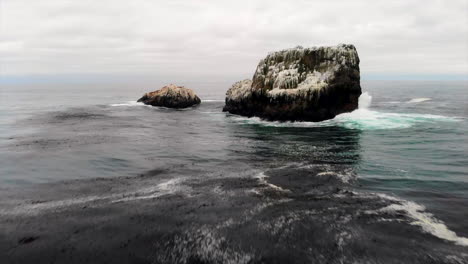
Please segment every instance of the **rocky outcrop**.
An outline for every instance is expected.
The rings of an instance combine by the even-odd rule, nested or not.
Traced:
[[[147,93],[137,101],[148,105],[157,106],[161,106],[171,108],[184,108],[199,104],[201,101],[199,97],[195,94],[193,90],[183,87],[172,84],[171,85],[165,86],[159,90]]]
[[[300,47],[271,53],[258,64],[252,81],[246,80],[235,83],[227,92],[223,111],[250,117],[255,116],[270,120],[311,121],[320,121],[333,118],[340,113],[349,112],[358,108],[358,99],[361,93],[359,63],[359,59],[355,46],[342,44],[334,47],[322,47],[304,48]]]

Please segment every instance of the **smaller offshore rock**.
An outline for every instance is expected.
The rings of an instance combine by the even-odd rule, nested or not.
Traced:
[[[199,97],[195,94],[193,90],[186,88],[182,86],[178,86],[171,84],[152,92],[147,93],[137,101],[148,105],[165,107],[172,108],[184,108],[200,104],[201,101]]]

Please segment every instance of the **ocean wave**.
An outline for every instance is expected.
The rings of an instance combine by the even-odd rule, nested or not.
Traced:
[[[317,164],[295,163],[291,163],[290,165],[295,167],[299,169],[309,169],[318,171],[316,175],[320,177],[323,176],[331,176],[346,184],[351,183],[356,177],[356,175],[351,168],[341,168],[337,166],[332,166],[329,164]],[[288,166],[283,166],[285,167],[281,167],[281,168],[285,168]]]
[[[430,98],[414,98],[408,101],[406,102],[409,103],[418,103],[433,100]]]
[[[338,115],[334,120],[337,124],[350,129],[370,130],[387,129],[398,129],[409,128],[416,124],[440,121],[443,122],[454,122],[459,120],[453,117],[448,117],[439,115],[423,114],[388,113],[368,110],[369,109],[359,109],[350,113]]]
[[[344,127],[349,129],[364,130],[404,129],[409,128],[417,124],[423,123],[440,122],[452,122],[459,121],[459,119],[455,117],[448,117],[440,115],[408,113],[389,113],[374,111],[369,109],[372,98],[366,91],[359,97],[359,109],[349,113],[345,113],[338,115],[333,119],[320,122],[288,122],[266,121],[256,117],[249,118],[238,116],[230,116],[236,122],[247,124],[254,124],[271,127],[330,127],[337,126]]]
[[[239,123],[260,125],[268,127],[326,127],[341,126],[349,129],[364,130],[373,130],[400,129],[409,128],[419,123],[444,122],[455,122],[460,120],[455,117],[448,117],[439,115],[423,114],[411,114],[389,113],[367,110],[369,109],[359,109],[352,112],[339,115],[333,119],[320,122],[288,122],[266,121],[256,117],[251,118],[236,116],[231,116],[232,120]]]
[[[341,182],[346,183],[350,183],[351,181],[351,180],[355,179],[355,175],[353,174],[351,170],[347,170],[340,172],[330,171],[326,171],[318,173],[317,176],[332,176],[340,180]]]
[[[425,207],[421,205],[414,202],[408,201],[403,200],[395,197],[383,194],[376,194],[382,198],[393,202],[392,204],[380,209],[376,212],[367,212],[372,214],[382,212],[390,214],[404,213],[408,217],[414,221],[409,224],[419,226],[423,229],[422,230],[433,235],[441,239],[453,242],[458,245],[464,246],[468,246],[468,238],[463,237],[459,236],[453,231],[448,228],[442,221],[435,218],[432,214],[425,211]]]

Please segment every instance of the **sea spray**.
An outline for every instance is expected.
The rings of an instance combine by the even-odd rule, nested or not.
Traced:
[[[359,98],[359,109],[368,109],[370,106],[372,101],[372,97],[368,92],[363,92]]]

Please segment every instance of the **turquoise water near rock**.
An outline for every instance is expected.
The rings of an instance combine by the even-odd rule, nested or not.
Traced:
[[[79,181],[85,186],[87,181],[99,178],[111,179],[132,178],[155,170],[168,171],[163,178],[153,178],[154,189],[135,189],[132,193],[90,194],[68,204],[113,200],[122,201],[157,199],[162,196],[188,194],[188,199],[213,192],[208,199],[216,200],[219,195],[233,200],[257,195],[278,207],[287,202],[290,206],[277,211],[284,219],[292,215],[304,225],[321,218],[311,215],[311,207],[306,215],[297,213],[304,199],[328,199],[326,204],[314,205],[314,210],[322,210],[323,219],[334,219],[330,207],[348,212],[349,203],[354,213],[345,216],[358,226],[372,225],[372,232],[358,229],[337,232],[329,239],[350,246],[350,250],[365,246],[355,242],[365,236],[387,237],[389,245],[399,249],[408,258],[423,263],[432,256],[437,262],[464,263],[468,255],[468,106],[468,83],[464,81],[363,81],[359,109],[322,122],[271,122],[222,113],[224,93],[229,83],[190,83],[184,84],[195,90],[203,101],[199,107],[177,110],[147,106],[135,102],[145,90],[128,85],[100,86],[41,86],[27,85],[2,87],[0,91],[0,194],[26,188],[30,191],[60,182]],[[381,257],[358,256],[340,251],[348,260],[387,262],[390,253],[382,251]],[[245,186],[225,190],[233,178],[245,181]],[[404,248],[400,239],[412,239],[419,244],[412,249]],[[279,220],[268,213],[269,220],[261,219],[266,226],[277,225]],[[386,221],[392,223],[387,231],[381,227]],[[260,204],[249,200],[246,204],[255,208]],[[297,242],[297,248],[307,247],[307,243]],[[254,260],[259,251],[253,251],[249,256]],[[22,213],[24,202],[14,210]],[[295,244],[296,237],[282,242]],[[236,223],[238,214],[228,215]],[[227,239],[234,235],[223,229]],[[301,226],[291,232],[305,232]],[[256,243],[268,251],[268,244]],[[259,235],[266,231],[256,226]],[[325,252],[317,245],[318,254]],[[373,216],[372,224],[366,221]],[[58,203],[50,203],[48,209]]]

